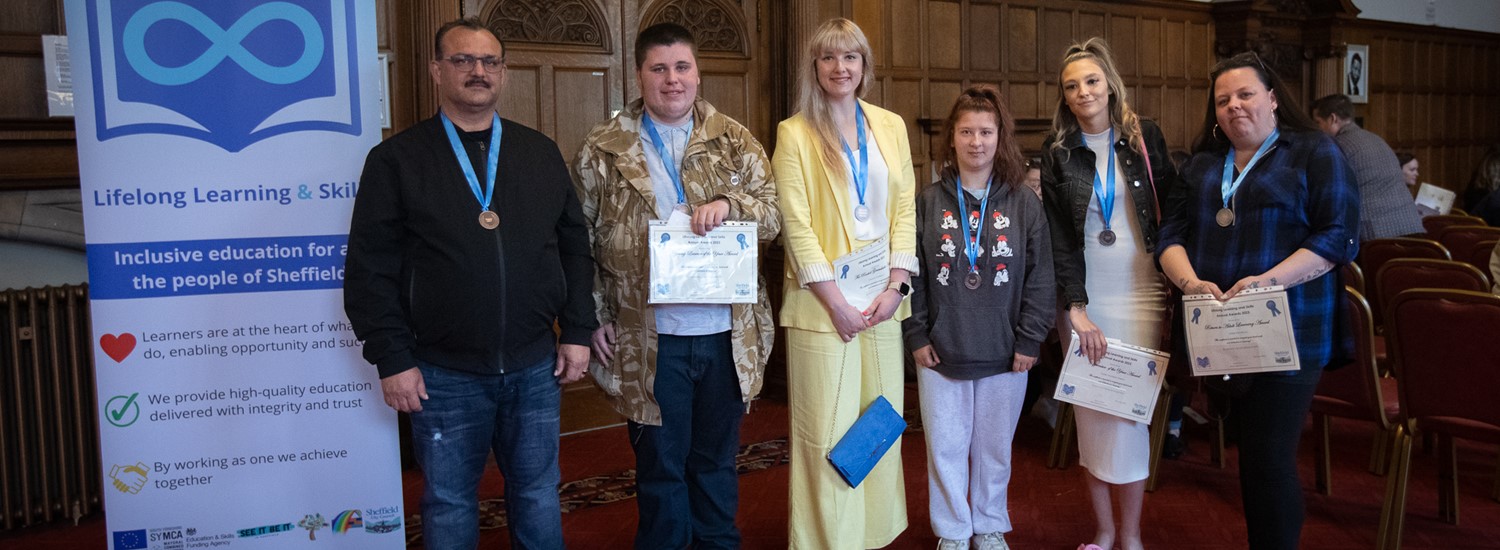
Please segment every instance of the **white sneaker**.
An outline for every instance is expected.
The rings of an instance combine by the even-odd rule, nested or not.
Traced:
[[[938,550],[968,550],[970,546],[968,540],[956,540],[939,538]]]
[[[1009,547],[1004,538],[1002,533],[997,533],[976,534],[973,538],[973,546],[978,550],[1009,550]]]

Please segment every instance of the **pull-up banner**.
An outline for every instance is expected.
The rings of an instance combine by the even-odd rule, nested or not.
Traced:
[[[364,156],[380,140],[374,2],[356,0],[66,0],[74,74],[76,123],[91,291],[108,544],[114,550],[220,548],[403,548],[405,543],[395,414],[383,404],[376,371],[365,362],[342,309],[342,278],[350,213]]]

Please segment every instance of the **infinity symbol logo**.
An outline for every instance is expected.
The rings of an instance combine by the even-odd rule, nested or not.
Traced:
[[[257,78],[270,84],[288,84],[298,82],[313,73],[319,64],[324,47],[324,37],[314,16],[302,7],[284,2],[273,2],[261,5],[246,13],[226,30],[220,27],[203,12],[179,2],[163,1],[145,6],[132,16],[125,26],[122,39],[125,56],[130,65],[145,79],[160,85],[171,86],[191,83],[203,77],[228,58]],[[145,50],[145,35],[152,26],[163,20],[176,20],[187,24],[212,42],[211,46],[193,61],[178,67],[165,67],[155,62]],[[288,65],[278,67],[266,63],[244,48],[241,42],[261,25],[276,20],[290,21],[301,32],[304,44],[300,58]]]

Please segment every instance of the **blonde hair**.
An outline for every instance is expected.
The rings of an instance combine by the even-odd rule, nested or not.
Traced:
[[[854,22],[843,18],[833,18],[820,25],[809,41],[805,66],[798,76],[798,110],[807,121],[818,138],[821,160],[830,173],[844,174],[841,157],[841,134],[833,119],[831,107],[819,82],[817,60],[826,51],[854,51],[862,56],[862,78],[855,91],[856,98],[863,98],[873,78],[874,64],[870,45],[864,33]]]
[[[1058,100],[1052,123],[1053,148],[1062,149],[1067,137],[1081,130],[1080,123],[1067,104],[1066,93],[1062,84],[1062,75],[1072,63],[1087,59],[1099,66],[1110,92],[1108,111],[1111,123],[1122,137],[1134,148],[1138,149],[1144,145],[1139,118],[1128,102],[1128,94],[1114,62],[1108,45],[1102,38],[1094,37],[1082,43],[1075,43],[1068,48],[1059,72]]]

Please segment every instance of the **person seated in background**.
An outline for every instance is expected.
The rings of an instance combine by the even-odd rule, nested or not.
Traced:
[[[1491,255],[1489,266],[1491,277],[1491,281],[1493,281],[1492,292],[1500,296],[1500,243],[1498,243]]]
[[[1400,164],[1405,182],[1412,197],[1415,197],[1420,187],[1418,181],[1420,163],[1413,153],[1403,151],[1397,153],[1397,159]]]
[[[1470,215],[1482,218],[1489,226],[1500,226],[1500,192],[1495,192],[1500,186],[1500,143],[1491,146],[1476,168],[1469,185],[1464,194],[1464,203]]]
[[[1424,233],[1419,212],[1404,187],[1405,177],[1395,153],[1381,137],[1362,128],[1354,119],[1354,106],[1347,96],[1336,94],[1322,97],[1312,104],[1312,114],[1319,128],[1333,139],[1344,154],[1355,175],[1361,205],[1359,235],[1360,241]]]
[[[1026,169],[1023,180],[1024,185],[1035,193],[1039,199],[1042,197],[1041,184],[1041,157],[1034,156],[1027,159],[1026,165]]]

